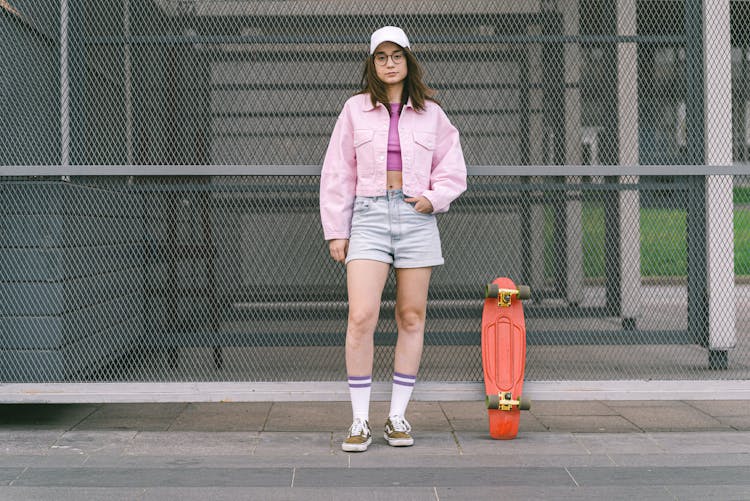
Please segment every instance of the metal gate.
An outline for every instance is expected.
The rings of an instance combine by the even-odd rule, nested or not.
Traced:
[[[328,259],[318,217],[318,173],[331,129],[345,98],[356,92],[370,32],[386,23],[404,27],[444,109],[459,129],[470,174],[468,190],[439,221],[447,265],[437,269],[432,280],[421,380],[439,387],[477,388],[480,380],[479,323],[482,284],[500,274],[531,284],[535,294],[527,306],[529,338],[527,377],[530,382],[603,381],[739,381],[749,380],[750,247],[747,78],[749,2],[673,1],[370,2],[130,0],[0,1],[2,89],[0,166],[0,378],[11,400],[31,384],[248,383],[343,382],[343,341],[347,309],[343,268]],[[388,380],[395,338],[393,277],[387,284],[376,339],[375,379]]]

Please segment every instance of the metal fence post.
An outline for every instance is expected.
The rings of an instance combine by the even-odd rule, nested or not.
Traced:
[[[735,319],[734,271],[733,202],[732,189],[732,176],[706,176],[706,226],[707,256],[708,342],[710,366],[715,369],[726,369],[728,365],[728,350],[736,346]],[[704,1],[704,21],[703,40],[704,44],[705,148],[705,162],[707,166],[729,165],[732,161],[732,91],[730,25],[730,0]]]
[[[708,321],[706,279],[706,259],[705,178],[701,176],[691,176],[688,181],[689,190],[686,202],[687,287],[688,332],[694,341],[705,347],[708,342]],[[686,164],[700,165],[704,164],[704,74],[702,36],[703,29],[702,0],[686,0],[684,18],[685,43],[686,119]]]
[[[60,7],[60,118],[60,146],[61,150],[60,159],[60,166],[67,167],[70,163],[70,99],[69,76],[69,15],[68,0],[61,0]]]
[[[640,199],[638,190],[619,191],[617,204],[619,237],[619,311],[624,329],[636,330],[636,321],[639,311],[639,304],[641,280],[640,261],[640,234],[639,219]],[[623,165],[636,165],[639,161],[638,122],[638,79],[637,46],[634,42],[617,44],[617,112],[618,164]],[[617,36],[635,36],[637,31],[637,9],[635,0],[617,0]],[[638,184],[639,176],[621,176],[618,182],[626,184]]]

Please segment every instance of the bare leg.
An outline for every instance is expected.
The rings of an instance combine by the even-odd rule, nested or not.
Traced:
[[[349,306],[348,324],[346,336],[345,352],[347,372],[349,376],[363,376],[372,374],[374,350],[374,333],[378,319],[382,294],[390,267],[390,264],[369,260],[353,260],[347,264],[347,279]]]
[[[396,321],[398,329],[398,338],[395,351],[394,371],[403,374],[416,375],[418,371],[422,354],[428,291],[432,268],[396,269],[397,289],[396,312]]]

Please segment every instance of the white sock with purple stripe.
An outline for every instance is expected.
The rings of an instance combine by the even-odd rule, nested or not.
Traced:
[[[393,380],[391,404],[389,416],[405,416],[405,412],[413,390],[416,379],[416,375],[410,375],[394,372]]]
[[[371,386],[372,382],[371,375],[367,376],[348,376],[348,383],[352,405],[353,419],[359,418],[365,420],[369,420],[369,407],[371,391]]]

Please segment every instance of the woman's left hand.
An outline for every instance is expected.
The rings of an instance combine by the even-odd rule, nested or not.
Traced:
[[[434,209],[430,200],[423,196],[417,197],[412,197],[404,199],[406,203],[414,203],[414,207],[416,211],[425,214],[431,214]]]

